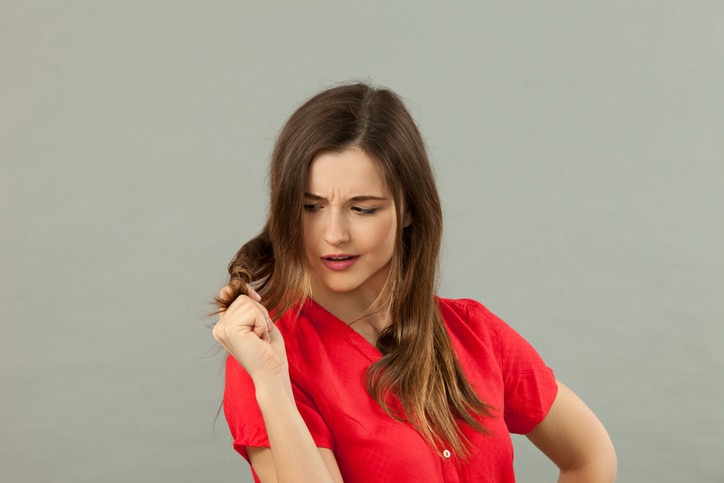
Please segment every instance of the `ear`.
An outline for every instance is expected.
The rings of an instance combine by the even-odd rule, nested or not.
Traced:
[[[403,224],[403,228],[407,228],[412,223],[412,219],[411,215],[409,211],[406,211],[403,216],[403,220],[402,218]]]

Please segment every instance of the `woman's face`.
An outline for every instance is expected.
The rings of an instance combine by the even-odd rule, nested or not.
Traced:
[[[316,156],[310,166],[304,201],[303,229],[305,252],[311,275],[313,298],[324,305],[332,305],[341,300],[369,305],[379,294],[386,280],[394,250],[397,224],[395,203],[377,164],[361,150],[355,147],[341,152],[323,152]]]

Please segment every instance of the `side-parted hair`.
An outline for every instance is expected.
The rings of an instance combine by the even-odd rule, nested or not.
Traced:
[[[442,234],[442,211],[432,171],[420,133],[400,98],[392,91],[359,83],[334,87],[315,95],[293,113],[279,134],[272,156],[269,179],[271,200],[267,222],[260,234],[242,246],[229,265],[231,296],[216,301],[220,309],[226,309],[238,295],[246,293],[246,284],[252,284],[276,318],[311,295],[303,244],[303,200],[310,165],[317,154],[327,151],[340,152],[356,146],[378,163],[397,210],[397,230],[396,245],[387,282],[375,306],[389,308],[391,323],[380,335],[377,346],[383,357],[367,370],[367,391],[391,417],[410,422],[434,449],[450,446],[458,456],[465,458],[469,453],[468,442],[459,425],[466,424],[480,432],[487,432],[480,420],[493,410],[478,397],[465,377],[451,345],[435,299],[436,277]],[[402,219],[408,219],[412,222],[405,227]]]

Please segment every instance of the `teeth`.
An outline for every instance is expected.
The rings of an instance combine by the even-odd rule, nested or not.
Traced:
[[[329,257],[330,260],[338,261],[345,260],[349,259],[351,257]]]

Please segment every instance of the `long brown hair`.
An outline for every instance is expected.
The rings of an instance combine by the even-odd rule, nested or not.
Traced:
[[[234,293],[228,298],[216,301],[224,309],[252,282],[268,307],[277,317],[310,295],[303,248],[302,217],[304,191],[311,162],[319,152],[357,147],[379,163],[397,208],[397,229],[396,248],[381,305],[389,308],[391,324],[381,333],[376,344],[383,357],[367,370],[367,390],[386,412],[394,418],[409,421],[436,450],[447,444],[461,457],[468,455],[467,441],[459,426],[465,423],[477,431],[486,432],[479,418],[491,415],[491,408],[476,395],[463,373],[451,345],[435,299],[436,276],[442,233],[442,211],[432,171],[421,135],[400,98],[392,91],[363,84],[351,84],[331,88],[314,96],[295,111],[280,132],[272,155],[269,180],[271,200],[267,223],[259,235],[243,245],[229,265],[230,283]],[[405,227],[402,216],[409,216],[411,223]]]

